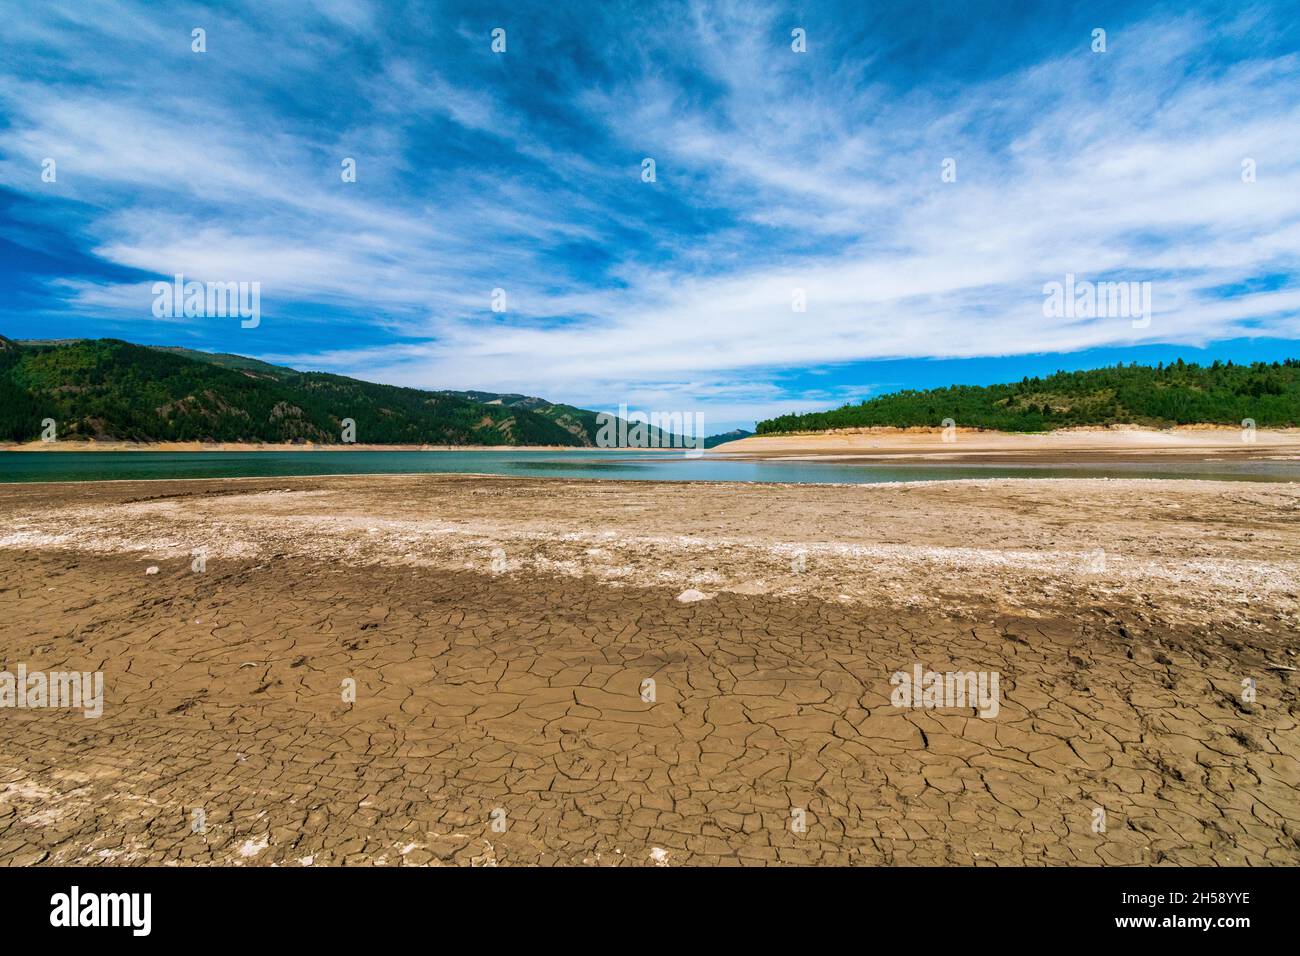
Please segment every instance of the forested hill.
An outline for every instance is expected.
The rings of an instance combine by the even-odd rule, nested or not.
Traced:
[[[1041,431],[1075,426],[1129,424],[1159,427],[1204,423],[1238,426],[1249,418],[1260,428],[1300,426],[1300,360],[1272,363],[1195,365],[1180,361],[1158,366],[1123,365],[1086,371],[1060,372],[1044,378],[1024,378],[1020,382],[988,386],[956,386],[926,390],[902,390],[829,411],[786,415],[757,423],[759,435],[873,426],[938,427],[950,418],[959,426],[1018,432]]]
[[[476,401],[463,396],[368,383],[338,375],[297,371],[240,357],[138,346],[110,339],[46,343],[16,343],[0,336],[0,441],[29,441],[41,436],[43,419],[54,419],[58,438],[144,441],[292,442],[341,443],[344,419],[354,419],[356,442],[371,444],[473,444],[585,446],[594,444],[594,436],[526,407]]]

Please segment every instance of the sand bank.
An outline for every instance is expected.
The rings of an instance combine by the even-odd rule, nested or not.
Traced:
[[[1131,427],[1071,429],[1039,434],[1008,433],[958,428],[948,432],[924,429],[869,429],[793,435],[755,436],[715,447],[710,453],[728,456],[760,458],[788,458],[827,457],[847,460],[906,459],[960,462],[1051,463],[1156,459],[1160,460],[1263,459],[1300,460],[1300,429],[1249,431],[1208,426],[1197,426],[1165,430],[1140,429]]]

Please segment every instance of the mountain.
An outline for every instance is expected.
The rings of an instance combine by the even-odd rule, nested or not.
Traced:
[[[596,435],[561,424],[563,413],[533,411],[525,404],[486,403],[457,395],[375,384],[326,373],[297,371],[234,355],[215,355],[176,348],[151,348],[111,339],[23,344],[0,338],[0,441],[27,441],[41,436],[43,418],[55,420],[58,438],[145,441],[300,442],[341,443],[344,419],[353,419],[357,442],[380,444],[594,445]]]
[[[249,373],[274,380],[284,380],[300,373],[293,369],[242,356],[226,353],[210,353],[174,346],[146,346],[152,349],[219,366]]]
[[[1238,426],[1248,418],[1260,428],[1300,426],[1300,360],[1244,365],[1217,362],[1204,367],[1179,361],[1154,367],[1131,364],[1086,371],[1059,372],[1044,378],[1025,378],[1016,383],[987,386],[956,386],[927,390],[904,390],[829,411],[786,415],[757,423],[758,435],[874,426],[937,427],[950,418],[959,426],[1027,433],[1071,426],[1129,424],[1159,427],[1202,423]]]
[[[747,431],[742,429],[735,429],[725,433],[717,434],[706,438],[703,443],[704,448],[712,448],[725,443],[753,436],[754,432]]]
[[[599,426],[596,412],[564,404],[551,403],[545,399],[517,394],[470,391],[445,391],[437,393],[469,401],[527,411],[547,419],[581,440],[581,444],[594,446]]]

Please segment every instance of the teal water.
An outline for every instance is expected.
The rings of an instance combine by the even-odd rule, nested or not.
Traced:
[[[708,457],[689,459],[678,454],[586,449],[572,452],[515,450],[399,452],[357,451],[225,452],[0,452],[0,482],[91,481],[99,480],[301,476],[343,474],[478,473],[516,476],[640,480],[689,480],[798,483],[869,483],[1003,477],[1128,477],[1300,481],[1300,462],[1115,463],[1104,465],[985,465],[848,463],[820,461],[746,461]]]

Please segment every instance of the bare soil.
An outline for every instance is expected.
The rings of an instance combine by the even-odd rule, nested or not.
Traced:
[[[104,671],[104,716],[48,709],[0,709],[0,861],[12,864],[925,864],[1300,864],[1300,740],[1296,686],[1300,589],[1300,485],[1144,480],[1005,480],[850,486],[737,485],[418,476],[0,485],[0,666]],[[1000,712],[985,720],[972,708],[894,707],[890,675],[914,668],[999,673]]]

